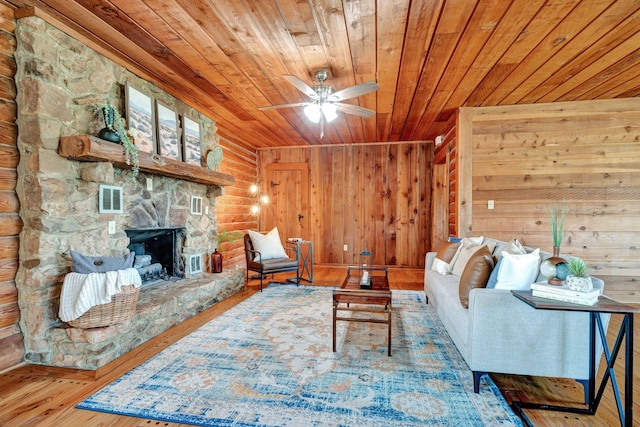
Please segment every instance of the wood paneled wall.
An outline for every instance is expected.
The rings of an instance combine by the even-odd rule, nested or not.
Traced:
[[[446,186],[449,192],[449,200],[447,212],[447,224],[446,235],[440,236],[444,241],[450,236],[456,236],[458,231],[458,216],[457,195],[458,179],[457,156],[457,114],[452,114],[446,125],[446,132],[442,135],[442,144],[434,149],[434,164],[444,164],[447,168],[447,179]]]
[[[24,351],[22,334],[18,325],[19,319],[19,310],[15,278],[18,264],[19,234],[22,228],[22,223],[19,217],[19,203],[15,190],[17,179],[17,167],[19,160],[17,145],[17,129],[15,125],[16,113],[16,89],[13,77],[16,71],[16,65],[13,56],[16,47],[15,30],[15,22],[12,9],[0,1],[0,371],[16,364],[22,361]]]
[[[459,231],[461,235],[486,235],[502,239],[520,238],[527,245],[551,251],[552,245],[549,203],[566,203],[565,233],[561,253],[583,257],[594,275],[606,279],[605,291],[614,292],[620,300],[640,301],[640,286],[637,281],[640,270],[640,109],[640,98],[495,107],[460,108],[458,124],[459,199]],[[495,200],[495,210],[489,210],[487,206],[489,200]]]
[[[325,264],[355,264],[366,241],[373,254],[373,263],[378,265],[423,266],[425,254],[429,247],[431,226],[430,219],[431,166],[433,159],[433,143],[392,144],[266,149],[258,151],[259,168],[261,180],[265,181],[267,165],[271,163],[309,163],[310,181],[309,197],[311,224],[308,236],[302,236],[314,242],[315,262]],[[342,250],[347,244],[347,251]]]

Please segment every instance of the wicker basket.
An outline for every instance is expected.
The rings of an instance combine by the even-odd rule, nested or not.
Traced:
[[[101,327],[113,325],[121,322],[133,316],[135,312],[140,291],[140,287],[130,286],[123,286],[121,292],[112,296],[111,302],[104,304],[95,306],[78,318],[67,322],[71,327],[84,329]]]

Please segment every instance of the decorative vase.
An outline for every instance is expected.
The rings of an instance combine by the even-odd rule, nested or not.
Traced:
[[[566,277],[566,274],[562,274],[564,273],[566,264],[566,260],[560,256],[560,246],[553,246],[553,255],[549,258],[544,261],[541,266],[541,271],[545,272],[548,276],[548,282],[550,285],[554,285],[558,286],[562,285],[563,281]]]
[[[569,289],[581,292],[587,292],[592,290],[593,286],[592,281],[590,276],[579,277],[572,275],[568,275],[566,278],[566,283]]]
[[[114,109],[106,107],[102,109],[103,113],[104,122],[105,128],[101,129],[98,135],[99,138],[112,142],[117,143],[121,141],[121,139],[117,132],[114,131],[115,113]]]
[[[211,265],[212,273],[220,273],[224,270],[222,264],[223,258],[222,254],[218,251],[217,247],[214,252],[211,255]]]

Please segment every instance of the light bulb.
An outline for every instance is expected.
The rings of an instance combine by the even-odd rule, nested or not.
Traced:
[[[306,106],[303,111],[308,119],[314,123],[319,123],[321,117],[321,113],[320,108],[317,104],[313,103]]]
[[[258,205],[253,205],[250,210],[252,214],[257,215],[259,213],[260,209]]]
[[[249,189],[250,193],[253,194],[257,193],[258,192],[258,188],[257,184],[252,184]]]
[[[264,204],[268,204],[269,202],[269,198],[268,196],[263,194],[260,198],[261,203]]]
[[[331,122],[337,118],[337,107],[332,103],[323,103],[322,106],[322,111],[324,115],[327,122]]]

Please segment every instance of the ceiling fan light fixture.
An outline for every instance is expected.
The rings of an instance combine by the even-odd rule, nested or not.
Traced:
[[[321,110],[319,105],[315,103],[314,103],[307,105],[303,110],[306,116],[311,122],[315,123],[319,123],[321,118]]]
[[[337,107],[332,103],[326,103],[326,102],[322,104],[321,108],[325,118],[327,122],[331,122],[337,118]]]

